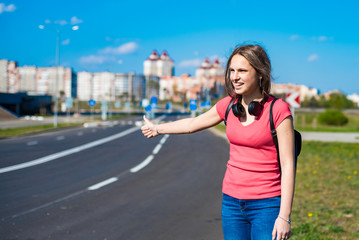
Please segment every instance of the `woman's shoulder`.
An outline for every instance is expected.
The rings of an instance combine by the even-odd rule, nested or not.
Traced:
[[[232,97],[231,96],[227,96],[223,98],[218,101],[217,104],[220,103],[229,103],[232,99]]]
[[[273,106],[273,110],[285,110],[289,109],[289,107],[287,103],[281,98],[277,98]],[[270,95],[269,100],[270,105],[272,102],[276,97]]]
[[[228,105],[229,105],[232,98],[231,96],[226,96],[228,97],[225,97],[220,100],[216,103],[216,107],[217,111],[222,119],[224,119],[226,110],[227,110]]]

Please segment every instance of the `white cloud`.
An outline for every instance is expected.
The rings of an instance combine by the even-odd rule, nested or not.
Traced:
[[[39,25],[39,27],[38,25],[39,29],[44,29],[44,25]]]
[[[291,35],[290,38],[290,40],[295,40],[299,38],[301,36],[297,35]]]
[[[74,15],[71,19],[71,24],[74,25],[79,24],[83,22],[83,20],[79,19],[75,16]]]
[[[80,58],[80,62],[86,64],[90,63],[91,64],[101,64],[105,62],[106,61],[106,57],[102,56],[91,55],[83,57]]]
[[[66,20],[57,20],[56,19],[55,24],[64,25],[68,24]]]
[[[312,40],[323,42],[326,41],[333,40],[333,37],[323,36],[315,37],[317,36],[313,37],[312,36]]]
[[[88,55],[90,56],[86,56],[82,57],[79,59],[80,63],[85,64],[102,64],[106,62],[116,62],[118,63],[115,57],[111,56],[95,55]]]
[[[320,41],[327,41],[328,39],[328,37],[324,36],[319,36],[318,39]]]
[[[179,67],[197,67],[201,65],[202,61],[201,59],[189,59],[191,60],[186,60],[182,61],[179,63]]]
[[[318,60],[319,59],[319,55],[317,54],[313,54],[309,56],[307,60],[308,62],[312,62]]]
[[[12,12],[16,10],[16,6],[13,4],[11,4],[7,6],[3,3],[0,3],[0,14],[2,14],[4,12]]]
[[[66,39],[62,41],[61,44],[64,45],[68,45],[70,43],[70,39]]]
[[[46,24],[50,24],[52,22],[48,19],[46,19],[45,22]]]
[[[116,62],[119,64],[123,64],[123,60],[121,59]]]
[[[108,47],[99,51],[100,53],[107,54],[112,54],[117,55],[128,54],[133,52],[137,50],[139,46],[138,45],[137,43],[133,42],[129,42],[115,48],[113,47]]]

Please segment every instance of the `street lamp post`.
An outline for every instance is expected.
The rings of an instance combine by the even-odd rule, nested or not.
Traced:
[[[60,63],[60,31],[58,28],[57,32],[56,49],[56,68],[55,75],[56,73],[55,82],[55,92],[54,115],[53,124],[56,129],[58,125],[58,94],[59,90],[58,86],[59,82],[59,70],[58,70]],[[79,28],[80,27],[76,25],[71,28],[73,31],[77,31]],[[41,30],[45,29],[44,25],[39,25],[39,27]]]
[[[58,77],[59,72],[58,71],[60,59],[60,50],[59,52],[60,44],[60,30],[57,30],[57,36],[56,53],[56,72],[55,89],[55,100],[54,113],[54,117],[53,122],[54,128],[57,128],[58,124],[58,80],[59,82]]]

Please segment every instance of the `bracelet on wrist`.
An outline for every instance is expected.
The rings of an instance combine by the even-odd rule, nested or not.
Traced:
[[[155,128],[156,133],[159,135],[161,134],[158,132],[158,125],[156,125]]]
[[[287,223],[291,224],[291,219],[289,218],[288,220],[278,215],[278,219],[279,218],[287,222]]]

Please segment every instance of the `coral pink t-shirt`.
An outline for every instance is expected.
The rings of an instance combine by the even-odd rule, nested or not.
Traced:
[[[224,177],[222,191],[226,194],[239,199],[260,199],[273,197],[281,195],[281,184],[279,166],[277,158],[277,152],[271,135],[269,117],[269,109],[273,98],[271,95],[265,104],[261,115],[254,120],[254,122],[246,126],[243,125],[231,110],[228,115],[226,132],[230,145],[230,154],[226,172]],[[273,106],[273,120],[276,128],[284,119],[291,115],[288,105],[281,99],[278,99]],[[221,118],[225,120],[225,114],[232,97],[226,97],[217,102],[216,107],[218,113]]]

